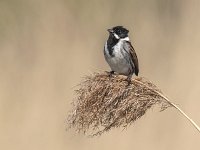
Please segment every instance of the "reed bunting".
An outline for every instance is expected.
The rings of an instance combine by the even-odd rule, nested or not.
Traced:
[[[125,28],[122,26],[117,26],[110,29],[108,29],[109,35],[108,39],[104,47],[104,54],[105,58],[111,69],[110,74],[111,77],[114,72],[127,76],[128,85],[129,84],[130,84],[132,76],[134,73],[137,77],[139,72],[139,68],[138,59],[136,53],[129,39],[128,34],[129,31]]]

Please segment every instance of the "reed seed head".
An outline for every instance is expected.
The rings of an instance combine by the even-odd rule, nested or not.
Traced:
[[[170,106],[159,93],[162,93],[157,86],[143,77],[133,78],[131,83],[128,87],[127,84],[126,77],[121,75],[114,75],[110,78],[107,73],[95,73],[92,75],[86,76],[80,85],[78,90],[76,90],[76,97],[73,103],[73,108],[68,117],[68,128],[75,128],[78,132],[82,132],[86,134],[93,135],[100,135],[105,132],[113,128],[121,127],[125,128],[133,123],[147,112],[148,109],[157,104],[160,106],[161,110],[164,110]]]

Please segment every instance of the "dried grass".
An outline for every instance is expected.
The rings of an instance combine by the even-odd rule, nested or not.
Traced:
[[[126,77],[119,75],[114,75],[110,78],[107,73],[95,73],[95,74],[85,77],[78,90],[75,91],[77,96],[73,104],[73,109],[68,117],[68,128],[75,128],[79,132],[83,132],[84,134],[95,135],[100,135],[105,132],[113,128],[121,127],[125,128],[133,123],[147,112],[147,110],[156,105],[160,106],[161,111],[164,110],[170,106],[177,107],[179,109],[176,105],[172,103],[162,94],[161,90],[151,82],[146,79],[142,77],[132,79],[132,83],[128,86],[127,85]]]

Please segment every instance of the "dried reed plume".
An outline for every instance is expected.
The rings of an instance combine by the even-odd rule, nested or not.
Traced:
[[[153,105],[158,105],[162,111],[171,106],[175,107],[178,110],[200,131],[199,127],[179,108],[174,104],[167,99],[158,88],[153,83],[142,77],[132,79],[132,83],[128,86],[127,85],[126,77],[119,75],[115,75],[110,78],[107,73],[96,73],[92,75],[85,77],[84,80],[80,85],[80,88],[76,92],[77,97],[74,102],[74,106],[71,112],[68,117],[68,128],[75,128],[79,132],[83,132],[84,134],[95,135],[100,135],[105,132],[113,128],[120,127],[124,128],[130,125],[145,114]]]

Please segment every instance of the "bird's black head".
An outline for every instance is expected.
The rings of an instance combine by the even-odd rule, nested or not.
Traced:
[[[128,30],[122,26],[116,26],[111,29],[108,29],[108,31],[110,34],[111,35],[112,35],[117,39],[125,38],[129,36],[128,35],[129,30]]]

